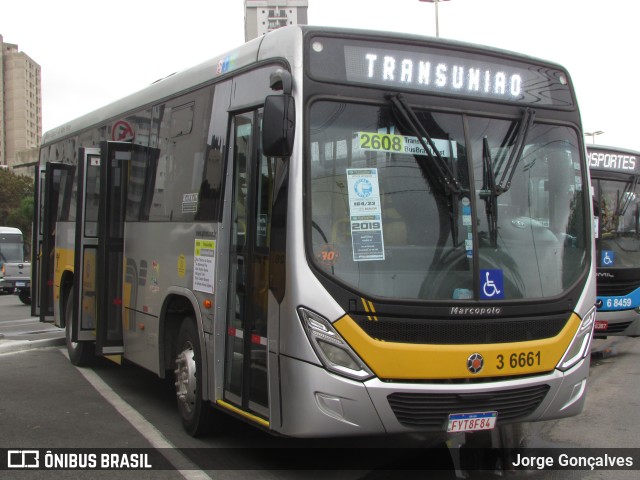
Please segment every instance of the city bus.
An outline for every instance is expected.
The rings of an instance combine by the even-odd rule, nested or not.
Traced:
[[[34,245],[39,246],[34,307],[41,319],[65,329],[70,362],[82,367],[98,356],[127,360],[164,378],[175,379],[178,410],[186,431],[195,436],[215,429],[226,413],[273,433],[300,438],[421,432],[464,432],[577,415],[584,406],[595,311],[594,241],[588,165],[576,96],[568,73],[559,65],[492,48],[404,34],[289,25],[185,71],[164,78],[138,92],[45,133],[40,153]]]
[[[596,241],[597,297],[597,310],[593,337],[602,338],[611,335],[640,336],[640,187],[638,183],[640,176],[640,152],[615,147],[596,145],[587,145],[594,204],[594,218]]]

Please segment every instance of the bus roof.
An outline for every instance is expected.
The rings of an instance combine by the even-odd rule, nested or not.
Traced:
[[[587,144],[587,150],[600,150],[619,153],[627,154],[636,156],[640,157],[640,151],[633,150],[631,149],[614,146],[610,146],[597,144]]]
[[[427,42],[435,46],[450,47],[470,51],[480,51],[501,57],[517,59],[525,62],[545,65],[566,71],[563,67],[555,63],[505,50],[452,40],[401,33],[332,27],[290,25],[270,32],[238,47],[185,70],[171,74],[138,91],[44,133],[42,140],[42,147],[68,136],[75,135],[84,130],[124,116],[143,107],[153,105],[177,92],[193,90],[257,62],[271,58],[295,58],[295,45],[299,45],[303,35],[315,33],[339,36],[353,36],[392,40],[401,43],[422,43]]]
[[[11,227],[0,226],[0,234],[22,234],[21,230],[17,228]]]

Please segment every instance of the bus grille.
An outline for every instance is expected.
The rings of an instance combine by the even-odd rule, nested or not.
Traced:
[[[435,319],[404,319],[379,317],[377,321],[372,321],[364,317],[354,317],[357,324],[371,337],[382,341],[417,344],[485,344],[519,342],[551,338],[559,334],[570,318],[570,313],[559,315],[547,315],[543,317],[529,317],[513,319],[449,319],[445,320]]]
[[[635,281],[616,281],[615,283],[605,282],[599,280],[597,283],[597,292],[598,296],[623,296],[628,295],[640,287],[640,282]]]
[[[436,429],[445,428],[449,413],[468,413],[494,411],[498,412],[497,420],[498,424],[506,421],[510,421],[525,417],[530,414],[541,404],[549,389],[548,385],[537,386],[483,393],[404,393],[396,392],[388,396],[389,403],[397,419],[402,425],[414,428]]]
[[[612,334],[621,333],[625,330],[630,326],[632,322],[628,320],[628,322],[613,323],[609,323],[607,330],[597,330],[594,332],[594,336]]]

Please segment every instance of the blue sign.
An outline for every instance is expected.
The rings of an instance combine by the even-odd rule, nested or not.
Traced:
[[[615,256],[615,252],[611,250],[603,250],[601,253],[601,266],[604,267],[610,267],[614,265]]]
[[[597,304],[601,306],[598,307],[598,311],[605,311],[628,310],[634,309],[640,306],[640,287],[627,295],[621,296],[597,296]]]
[[[480,293],[480,298],[487,300],[504,299],[503,274],[502,270],[494,269],[490,269],[488,270],[481,270],[481,275],[480,282],[481,286]]]

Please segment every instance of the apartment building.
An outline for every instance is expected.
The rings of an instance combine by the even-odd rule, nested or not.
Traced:
[[[308,0],[245,0],[245,41],[251,40],[283,26],[295,24],[304,25],[308,23],[307,16]]]
[[[42,134],[42,112],[41,67],[24,52],[20,52],[17,44],[5,43],[0,33],[0,164],[15,169],[24,169],[27,165],[37,161],[37,154]],[[30,170],[21,173],[32,174]]]

